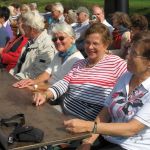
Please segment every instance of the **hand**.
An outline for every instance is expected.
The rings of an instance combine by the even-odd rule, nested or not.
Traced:
[[[80,119],[70,119],[72,120],[64,121],[64,126],[65,124],[66,130],[67,130],[74,133],[79,133],[83,132],[92,131],[94,124],[94,122],[82,120]]]
[[[20,81],[19,81],[13,84],[13,87],[20,88],[26,88],[27,87],[35,84],[34,81],[35,80],[29,79],[25,79]]]
[[[91,148],[91,144],[89,143],[84,143],[80,145],[76,150],[90,150]]]
[[[33,104],[35,104],[35,106],[39,106],[43,104],[47,101],[46,96],[45,94],[39,93],[35,92],[37,93],[34,93],[33,100]]]

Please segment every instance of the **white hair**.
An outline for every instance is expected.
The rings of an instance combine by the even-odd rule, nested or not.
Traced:
[[[10,9],[10,14],[11,16],[15,16],[16,15],[14,11],[16,9],[14,7],[10,5],[11,6],[8,6],[9,11]]]
[[[30,7],[34,9],[37,9],[37,3],[30,3]]]
[[[55,2],[57,3],[52,4],[52,8],[53,6],[54,8],[62,13],[64,13],[64,9],[63,5],[59,2]]]
[[[72,25],[70,25],[66,23],[59,23],[55,25],[52,29],[52,37],[55,33],[60,32],[62,32],[67,34],[67,35],[75,38],[75,34],[71,26]]]
[[[37,12],[30,12],[32,11],[28,12],[22,15],[23,20],[25,24],[39,31],[43,30],[45,26],[44,22],[44,18]]]

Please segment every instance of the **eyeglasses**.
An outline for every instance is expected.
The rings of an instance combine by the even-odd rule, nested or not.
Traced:
[[[102,15],[99,13],[95,14],[92,14],[96,16],[98,15]]]
[[[128,55],[133,56],[131,57],[142,58],[147,58],[147,57],[137,54],[135,50],[134,50],[130,47],[128,50]]]
[[[53,36],[52,41],[55,42],[59,39],[59,41],[63,41],[66,37],[61,36],[59,37],[54,37]]]
[[[51,13],[54,13],[59,10],[52,10]]]

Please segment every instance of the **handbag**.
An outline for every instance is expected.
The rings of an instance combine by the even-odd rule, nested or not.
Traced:
[[[10,135],[9,138],[10,143],[13,143],[14,141],[21,142],[33,142],[38,143],[42,141],[44,136],[44,133],[41,129],[35,128],[32,126],[20,126],[16,127]]]
[[[6,127],[10,127],[14,126],[16,127],[21,126],[25,124],[25,119],[24,114],[17,114],[9,118],[4,118],[0,119],[0,127],[4,126]],[[2,131],[1,129],[0,131],[0,150],[6,150],[8,149],[8,145],[9,141],[8,143],[8,138]]]
[[[8,140],[4,133],[0,130],[0,150],[7,150],[8,148]]]

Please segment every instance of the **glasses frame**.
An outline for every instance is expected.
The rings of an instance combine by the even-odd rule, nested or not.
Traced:
[[[147,57],[140,55],[137,54],[135,50],[133,50],[130,46],[128,49],[128,55],[131,56],[135,57],[136,58],[143,58],[147,59]]]
[[[52,40],[54,43],[59,39],[59,41],[62,41],[60,42],[65,41],[63,40],[67,37],[61,36],[57,37],[53,37]]]

